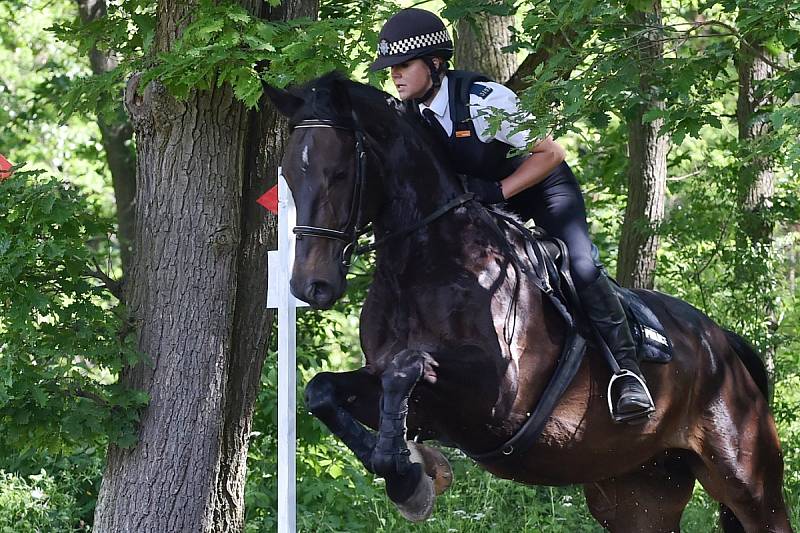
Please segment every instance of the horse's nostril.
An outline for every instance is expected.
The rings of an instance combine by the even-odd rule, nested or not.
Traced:
[[[330,305],[333,294],[333,289],[329,283],[322,281],[313,281],[307,286],[306,293],[307,301],[316,303],[317,305],[325,306]]]

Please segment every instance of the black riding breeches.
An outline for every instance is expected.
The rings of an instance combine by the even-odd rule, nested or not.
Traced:
[[[524,220],[533,219],[537,225],[545,230],[548,234],[564,241],[569,251],[571,264],[570,270],[577,289],[584,289],[600,276],[600,266],[593,252],[593,245],[589,236],[583,196],[575,176],[566,162],[562,162],[557,168],[540,183],[517,194],[507,201],[506,207]]]

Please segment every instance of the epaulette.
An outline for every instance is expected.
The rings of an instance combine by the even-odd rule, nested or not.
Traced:
[[[493,91],[492,87],[478,83],[473,83],[471,87],[469,92],[479,97],[484,99],[490,95]]]

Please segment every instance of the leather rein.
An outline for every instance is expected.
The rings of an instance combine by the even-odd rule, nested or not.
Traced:
[[[352,256],[373,251],[387,242],[407,235],[429,224],[453,209],[474,199],[474,193],[467,192],[452,199],[421,220],[407,227],[390,233],[367,245],[357,246],[358,238],[372,229],[363,223],[364,208],[363,204],[366,181],[366,162],[365,139],[363,132],[357,128],[343,125],[327,119],[305,119],[291,125],[290,132],[299,129],[322,128],[336,129],[353,132],[355,137],[356,171],[351,204],[346,223],[341,230],[308,225],[299,225],[294,227],[293,232],[299,240],[305,237],[325,238],[345,242],[342,252],[341,266],[346,270],[350,267]]]

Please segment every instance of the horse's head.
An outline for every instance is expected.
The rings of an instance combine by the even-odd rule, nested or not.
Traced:
[[[267,94],[280,112],[289,118],[292,131],[282,162],[283,173],[296,203],[297,215],[295,260],[290,284],[292,293],[315,308],[329,308],[343,293],[346,287],[347,266],[360,224],[364,224],[362,207],[365,186],[363,145],[361,135],[356,127],[347,89],[347,81],[335,75],[329,75],[314,81],[305,87],[289,92],[266,86]]]

